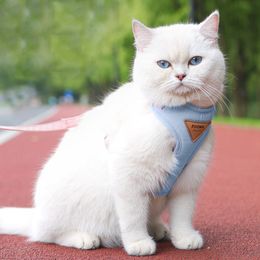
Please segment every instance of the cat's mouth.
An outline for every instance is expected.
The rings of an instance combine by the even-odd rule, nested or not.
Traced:
[[[180,96],[189,96],[193,94],[194,94],[195,90],[192,88],[182,83],[179,84],[179,85],[171,89],[169,92],[172,94]]]

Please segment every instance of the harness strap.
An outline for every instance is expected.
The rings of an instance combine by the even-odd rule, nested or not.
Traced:
[[[158,119],[168,130],[173,137],[176,143],[173,151],[173,155],[177,159],[177,163],[170,171],[165,183],[161,188],[156,194],[158,196],[163,196],[167,195],[171,192],[172,188],[188,163],[190,162],[198,150],[201,146],[208,134],[211,126],[211,121],[215,113],[215,107],[213,106],[206,108],[201,108],[191,104],[192,103],[188,103],[180,106],[172,107],[165,107],[161,108],[155,107],[151,107],[154,114]]]
[[[155,115],[168,130],[175,139],[176,143],[173,153],[177,160],[177,165],[171,170],[164,186],[157,192],[156,196],[161,196],[168,195],[170,192],[177,179],[183,171],[186,166],[191,160],[207,136],[210,129],[210,124],[215,112],[215,108],[214,106],[207,108],[200,108],[189,103],[182,106],[174,107],[165,107],[161,108],[155,107],[151,107]],[[30,126],[8,126],[0,125],[0,130],[20,131],[31,132],[44,132],[66,130],[78,125],[83,115],[79,115],[77,116],[71,117],[48,123]]]

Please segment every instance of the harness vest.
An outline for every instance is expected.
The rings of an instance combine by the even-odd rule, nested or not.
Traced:
[[[174,167],[168,174],[166,181],[163,187],[155,194],[158,196],[164,196],[169,194],[172,188],[188,163],[190,162],[195,154],[201,146],[208,134],[210,130],[211,126],[211,121],[214,115],[216,110],[214,106],[206,108],[201,108],[190,103],[181,106],[171,107],[152,107],[152,111],[162,124],[168,129],[170,133],[174,138],[176,142],[176,146],[174,147],[173,154],[177,158],[177,163]]]

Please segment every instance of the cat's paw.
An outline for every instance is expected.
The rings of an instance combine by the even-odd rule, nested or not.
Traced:
[[[150,255],[154,254],[156,250],[156,244],[151,238],[147,238],[145,239],[133,242],[128,245],[125,245],[125,249],[128,254],[131,255],[139,256]]]
[[[167,226],[162,223],[154,223],[156,224],[152,224],[149,229],[150,229],[150,232],[149,232],[151,236],[156,240],[154,241],[158,241],[164,239],[169,239],[170,237],[169,231],[167,227]]]
[[[181,249],[190,250],[194,249],[198,249],[202,247],[203,245],[203,238],[199,232],[195,230],[193,230],[189,232],[185,232],[184,234],[180,234],[176,236],[174,234],[171,238],[173,244],[176,248]]]
[[[95,249],[99,247],[100,245],[100,241],[99,237],[94,235],[90,235],[86,233],[80,232],[70,232],[64,234],[59,237],[58,238],[55,242],[60,245],[68,247],[72,247],[80,249]]]

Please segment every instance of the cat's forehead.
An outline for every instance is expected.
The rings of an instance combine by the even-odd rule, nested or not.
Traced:
[[[167,26],[156,28],[153,40],[151,44],[151,50],[161,55],[167,56],[175,60],[183,60],[188,58],[192,53],[196,53],[202,47],[201,44],[203,44],[203,39],[199,31],[198,25],[188,24],[187,25],[183,24],[179,24],[175,25]]]

